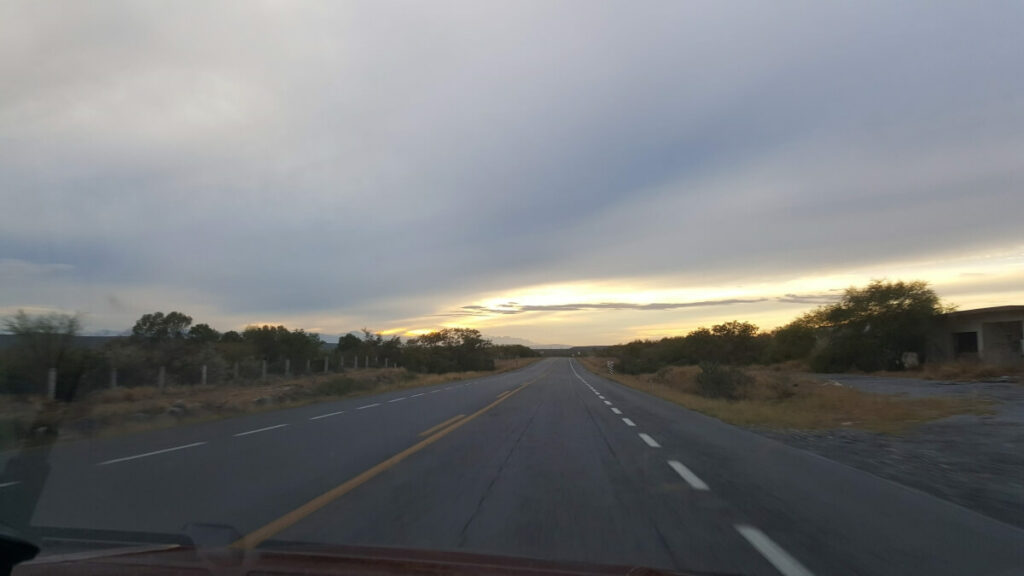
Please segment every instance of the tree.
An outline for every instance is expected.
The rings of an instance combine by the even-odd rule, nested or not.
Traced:
[[[265,326],[249,326],[243,332],[242,336],[244,341],[252,345],[257,357],[265,359],[269,362],[286,359],[302,360],[314,358],[320,356],[323,342],[317,333],[307,333],[301,329],[291,331],[282,325],[276,326]]]
[[[478,330],[466,328],[445,328],[409,340],[403,352],[404,363],[407,368],[414,371],[440,373],[455,371],[480,370],[494,370],[494,361],[489,352],[491,342],[483,338]]]
[[[340,337],[337,346],[337,351],[343,354],[349,352],[357,351],[363,342],[359,337],[347,332],[344,336]]]
[[[218,331],[212,328],[208,324],[202,323],[191,327],[188,331],[187,336],[188,340],[199,343],[212,343],[220,341],[221,335]]]
[[[849,287],[839,302],[821,307],[801,319],[810,326],[823,330],[828,336],[828,343],[812,360],[812,368],[822,371],[841,371],[854,367],[868,371],[886,368],[899,370],[902,353],[913,352],[924,358],[928,335],[938,317],[946,311],[936,293],[924,281],[902,282],[885,282],[876,280],[863,288]]]
[[[392,367],[401,360],[402,352],[402,345],[401,338],[396,335],[386,338],[382,335],[363,327],[361,337],[348,333],[340,337],[334,353],[341,356],[343,361],[346,355],[351,354],[361,359],[373,359],[378,367],[388,361]]]
[[[44,389],[47,371],[52,368],[58,370],[57,397],[66,401],[73,400],[81,375],[95,359],[87,351],[74,348],[74,339],[82,328],[79,316],[57,313],[30,315],[20,309],[15,315],[3,320],[3,329],[16,337],[15,349],[8,366],[8,378],[21,381],[27,384],[23,391],[34,389],[41,393]]]
[[[81,321],[77,315],[55,313],[39,315],[30,315],[20,309],[14,316],[4,320],[3,324],[5,331],[15,335],[23,351],[30,355],[30,361],[45,368],[56,367],[68,353],[75,337],[81,331]]]
[[[810,355],[816,343],[815,328],[805,321],[799,319],[772,331],[770,341],[765,352],[765,360],[770,363],[804,359]]]
[[[136,322],[132,329],[132,339],[141,342],[147,342],[155,344],[169,340],[177,340],[184,339],[192,322],[191,317],[177,311],[173,311],[165,315],[161,312],[145,314]]]
[[[764,341],[759,338],[759,328],[755,325],[748,322],[731,321],[713,326],[711,330],[715,343],[715,358],[704,358],[700,360],[714,360],[730,364],[751,364],[760,357]]]
[[[381,354],[386,358],[391,360],[393,364],[400,362],[402,357],[402,343],[401,339],[398,335],[394,335],[383,341],[381,345]]]

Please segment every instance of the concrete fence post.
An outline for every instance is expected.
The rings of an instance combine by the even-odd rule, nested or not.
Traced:
[[[376,367],[379,366],[378,360],[379,360],[378,356],[376,356],[375,355],[373,364],[375,368]]]
[[[325,356],[324,358],[323,367],[323,373],[326,374],[328,373],[329,365],[329,358]]]
[[[306,366],[306,370],[305,371],[307,374],[311,372],[311,359],[307,358]]]
[[[288,377],[290,376],[290,358],[286,358],[285,361],[285,376]]]
[[[110,374],[110,388],[114,389],[118,387],[118,376],[116,367],[112,367]]]
[[[384,368],[388,368],[389,360],[387,357],[385,357],[384,362]]]
[[[56,368],[49,368],[47,374],[47,398],[50,400],[55,400],[56,396],[57,370]]]
[[[367,354],[364,358],[364,368],[369,368],[369,358]]]
[[[201,368],[201,385],[204,386],[207,384],[207,365],[203,364]]]
[[[158,388],[162,391],[165,387],[166,375],[166,371],[164,366],[160,366],[158,372]]]
[[[353,369],[357,369],[358,367],[358,355],[354,355],[353,362]]]
[[[233,380],[238,380],[239,376],[239,363],[236,361],[233,366]]]
[[[266,380],[267,374],[267,363],[265,359],[262,360],[261,373],[261,380]]]

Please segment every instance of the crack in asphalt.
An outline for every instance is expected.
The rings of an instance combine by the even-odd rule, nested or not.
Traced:
[[[586,397],[578,386],[573,386],[574,393],[581,402],[595,429],[624,476],[628,477],[627,469],[623,462],[610,443],[608,438],[604,430],[598,423],[594,412],[584,399]],[[657,521],[652,521],[650,524],[657,536],[659,542],[667,554],[674,561],[676,568],[685,569],[686,563],[680,558],[676,554],[664,535]],[[623,506],[629,505],[621,499],[617,493],[613,493],[615,500]]]
[[[465,547],[467,539],[467,533],[470,527],[477,517],[484,503],[492,493],[495,484],[518,447],[527,430],[529,429],[541,405],[537,404],[534,408],[526,424],[522,429],[506,456],[492,478],[480,499],[477,503],[473,512],[467,520],[460,533],[460,540],[459,547]]]

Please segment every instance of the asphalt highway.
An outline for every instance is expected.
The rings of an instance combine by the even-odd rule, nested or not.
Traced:
[[[283,410],[117,438],[56,445],[47,455],[50,471],[31,518],[34,526],[174,533],[187,523],[230,524],[240,535],[235,547],[273,546],[285,542],[335,543],[467,551],[548,559],[649,566],[668,569],[763,575],[1024,574],[1024,531],[934,497],[714,420],[592,374],[572,359],[547,359],[517,371],[479,379]],[[0,512],[25,501],[27,484],[8,468],[0,483]],[[0,466],[15,454],[0,454]]]

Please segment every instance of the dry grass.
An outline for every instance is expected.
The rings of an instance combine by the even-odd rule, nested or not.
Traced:
[[[0,397],[0,449],[18,444],[30,429],[41,425],[60,430],[62,440],[89,437],[118,435],[218,419],[250,413],[289,408],[348,397],[362,396],[482,377],[524,367],[538,359],[496,360],[496,370],[445,374],[415,374],[402,369],[373,369],[352,371],[341,374],[316,375],[236,385],[208,386],[169,386],[162,391],[154,387],[119,388],[97,391],[71,404],[47,403],[40,397]]]
[[[624,384],[700,412],[740,426],[788,429],[828,429],[846,427],[886,433],[898,433],[917,424],[957,414],[992,412],[989,402],[958,398],[911,398],[866,393],[849,387],[836,386],[782,367],[756,367],[745,371],[755,379],[741,400],[733,401],[703,397],[696,393],[696,376],[701,370],[695,366],[665,368],[655,374],[641,375],[616,374],[608,376],[604,359],[588,358],[583,361],[590,370]]]

